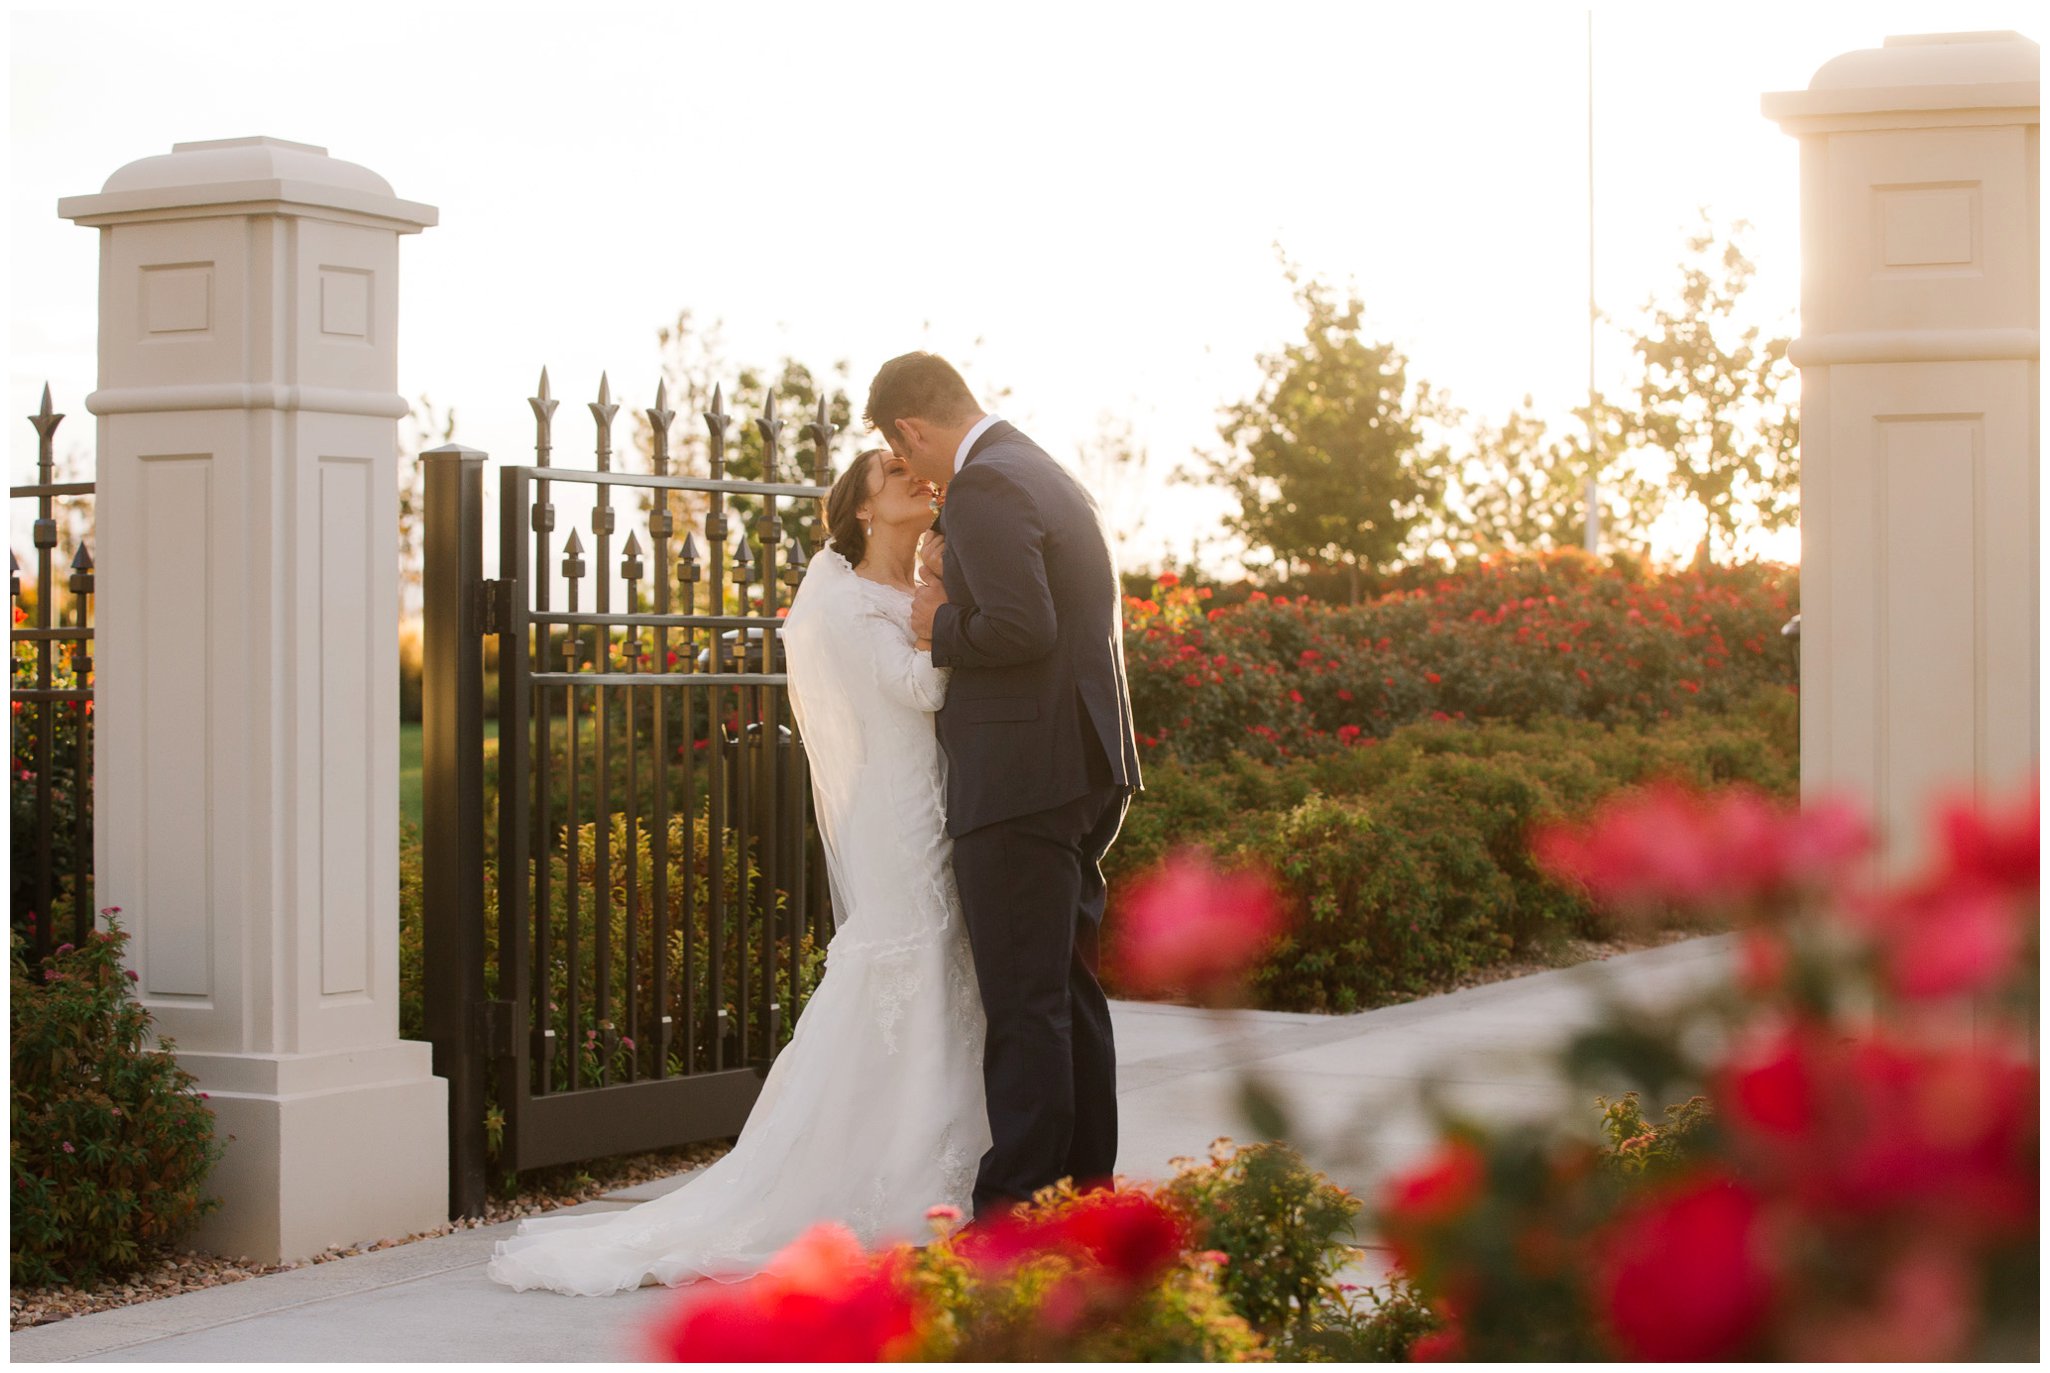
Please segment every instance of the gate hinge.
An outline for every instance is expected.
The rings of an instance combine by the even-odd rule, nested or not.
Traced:
[[[482,579],[478,584],[478,617],[481,635],[490,635],[505,633],[510,629],[512,580],[508,579]]]
[[[506,1000],[485,1000],[477,1004],[479,1038],[486,1055],[497,1059],[516,1056],[516,1045],[514,1039],[514,1003]]]

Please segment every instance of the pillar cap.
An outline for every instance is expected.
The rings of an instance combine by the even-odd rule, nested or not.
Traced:
[[[1832,59],[1817,70],[1806,91],[1767,93],[1762,100],[1763,113],[1792,134],[1889,127],[2039,123],[2039,47],[2034,41],[2012,30],[1888,36],[1880,48],[1856,50]]]
[[[323,147],[270,137],[259,136],[174,144],[172,152],[132,161],[110,175],[99,194],[62,198],[57,213],[86,226],[237,211],[245,213],[332,213],[330,217],[377,221],[406,234],[438,223],[436,208],[396,198],[388,182],[365,167],[329,156]]]

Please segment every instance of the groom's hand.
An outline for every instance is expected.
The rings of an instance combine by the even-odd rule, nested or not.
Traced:
[[[929,533],[924,536],[918,555],[920,564],[924,574],[923,581],[928,584],[938,584],[944,581],[944,565],[945,541],[943,534]]]
[[[911,626],[916,639],[923,642],[931,641],[936,612],[948,599],[944,587],[936,581],[929,581],[916,588],[911,615]]]

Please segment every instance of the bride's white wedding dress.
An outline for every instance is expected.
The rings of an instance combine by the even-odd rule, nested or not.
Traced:
[[[909,595],[861,577],[830,545],[813,558],[784,627],[791,703],[807,752],[836,921],[823,975],[773,1066],[735,1147],[673,1193],[620,1212],[529,1219],[495,1248],[487,1276],[515,1288],[599,1296],[655,1282],[673,1286],[700,1278],[733,1281],[753,1275],[802,1230],[825,1219],[847,1224],[865,1244],[927,1235],[926,1211],[941,1203],[968,1210],[977,1166],[990,1141],[981,1070],[984,1017],[954,883],[944,821],[945,764],[932,717],[944,699],[948,674],[912,647]]]

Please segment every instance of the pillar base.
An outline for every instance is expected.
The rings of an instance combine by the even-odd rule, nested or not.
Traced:
[[[226,1152],[205,1185],[224,1205],[201,1221],[184,1243],[203,1252],[269,1263],[303,1260],[333,1247],[393,1238],[435,1228],[448,1220],[447,1082],[431,1073],[431,1047],[423,1041],[394,1041],[383,1046],[315,1055],[251,1055],[178,1052],[178,1059],[207,1093]]]

